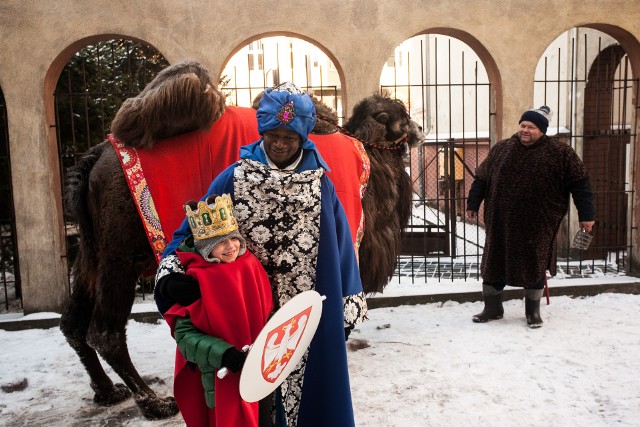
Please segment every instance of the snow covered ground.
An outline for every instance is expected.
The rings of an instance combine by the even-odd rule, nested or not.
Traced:
[[[640,426],[640,295],[602,294],[585,298],[552,297],[550,305],[542,304],[544,327],[536,330],[527,329],[522,300],[506,301],[504,319],[484,324],[472,324],[471,316],[482,309],[482,303],[449,302],[370,310],[370,319],[355,330],[348,341],[352,390],[357,426]],[[73,350],[68,346],[58,328],[11,332],[0,330],[2,368],[0,372],[0,426],[183,426],[180,415],[161,421],[146,421],[131,400],[110,408],[97,407],[93,402],[88,377]],[[128,329],[130,352],[139,371],[160,395],[171,395],[174,345],[165,323],[149,324],[130,321]],[[413,284],[391,284],[385,295],[404,294]],[[155,311],[153,303],[136,304],[135,311]],[[50,313],[40,313],[26,318],[57,316]],[[109,369],[111,377],[120,381]]]

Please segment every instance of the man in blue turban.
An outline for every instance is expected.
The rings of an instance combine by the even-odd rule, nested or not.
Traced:
[[[362,321],[366,314],[366,306],[347,219],[331,182],[323,172],[329,169],[308,135],[315,126],[316,113],[312,98],[289,82],[265,91],[257,110],[258,130],[263,138],[240,149],[240,161],[232,165],[215,178],[203,199],[212,194],[231,194],[240,231],[246,240],[248,249],[258,257],[269,276],[276,306],[282,306],[294,296],[306,290],[315,290],[326,297],[321,320],[306,356],[276,392],[276,425],[299,426],[354,426],[354,421],[348,373],[344,328],[354,326],[345,322],[345,311],[362,313],[353,323]],[[183,300],[192,279],[184,274],[175,254],[177,246],[191,234],[186,220],[174,234],[172,242],[168,245],[158,270],[155,297],[162,314],[175,301]]]

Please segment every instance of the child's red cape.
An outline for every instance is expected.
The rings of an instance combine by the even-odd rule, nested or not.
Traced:
[[[189,316],[196,327],[208,335],[221,338],[239,349],[248,344],[252,344],[266,323],[273,306],[271,287],[263,267],[254,255],[248,251],[232,263],[210,264],[196,253],[182,252],[177,253],[188,274],[196,278],[200,285],[202,298],[188,307],[175,305],[165,313],[165,318],[173,333],[177,317]],[[215,378],[215,409],[210,409],[206,406],[200,370],[190,367],[178,349],[176,349],[174,388],[174,394],[187,426],[204,426],[245,427],[258,425],[258,403],[249,403],[242,400],[239,394],[239,373],[229,373],[224,379]]]

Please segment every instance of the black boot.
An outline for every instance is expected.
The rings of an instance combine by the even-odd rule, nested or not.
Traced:
[[[483,295],[484,304],[485,304],[484,308],[482,312],[473,316],[472,319],[474,323],[484,323],[493,320],[501,319],[503,317],[504,311],[502,304],[502,293],[491,295]]]
[[[540,315],[540,301],[542,294],[543,290],[531,289],[525,289],[525,313],[528,326],[533,329],[542,327],[543,322]]]

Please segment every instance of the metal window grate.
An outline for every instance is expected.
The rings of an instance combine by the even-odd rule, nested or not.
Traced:
[[[411,276],[412,282],[477,279],[485,234],[482,228],[465,220],[466,196],[473,180],[473,173],[488,150],[492,138],[491,131],[495,113],[493,109],[491,84],[481,61],[469,47],[459,40],[444,35],[424,34],[405,41],[394,52],[381,76],[381,91],[404,101],[412,118],[420,124],[425,132],[425,142],[410,153],[406,163],[414,185],[412,218],[405,232],[397,273],[398,279]]]
[[[275,36],[256,40],[241,48],[227,63],[221,75],[221,88],[227,97],[227,102],[233,105],[251,107],[256,97],[265,89],[286,82],[291,82],[313,95],[336,112],[341,124],[344,117],[340,78],[335,66],[329,57],[317,47],[306,41],[291,37]],[[256,66],[256,54],[260,57],[259,66]]]
[[[578,222],[577,213],[572,206],[559,233],[558,244],[559,267],[563,273],[580,276],[598,276],[609,273],[633,273],[630,257],[636,230],[631,224],[634,213],[633,199],[634,165],[636,161],[637,118],[633,104],[638,98],[638,78],[634,79],[627,54],[616,40],[599,31],[586,28],[576,28],[562,35],[552,44],[539,64],[534,85],[535,106],[548,105],[552,110],[550,129],[560,140],[572,146],[582,158],[589,171],[591,184],[595,194],[596,216],[593,241],[587,250],[573,249],[571,244]]]
[[[16,231],[15,214],[11,176],[10,148],[9,144],[7,111],[3,93],[0,90],[0,285],[2,285],[2,293],[0,300],[3,310],[17,310],[22,308],[21,287]]]

